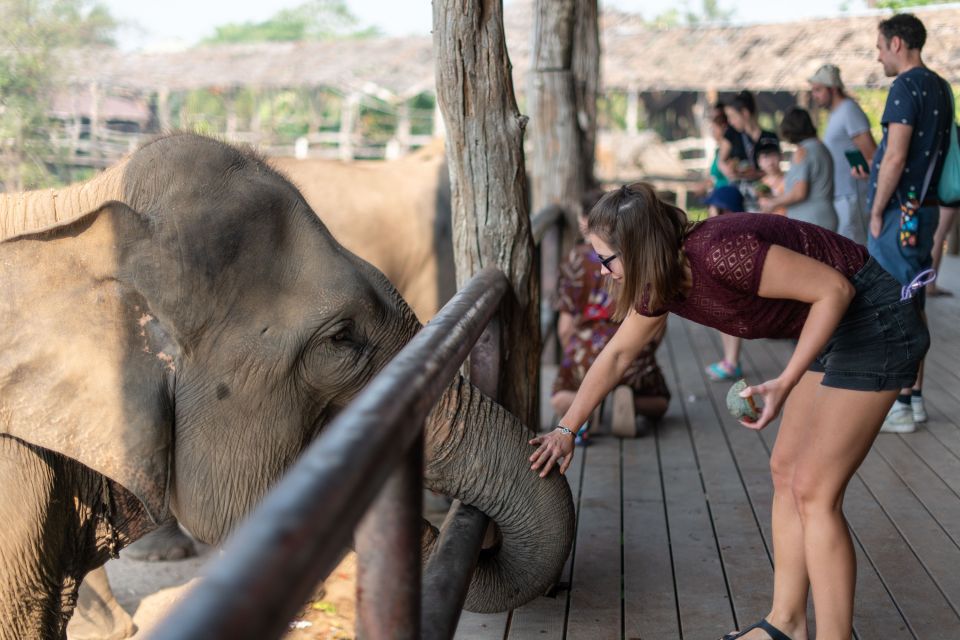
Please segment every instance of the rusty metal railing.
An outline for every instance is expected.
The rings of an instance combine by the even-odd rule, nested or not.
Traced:
[[[212,562],[205,577],[150,636],[151,640],[260,640],[280,637],[321,580],[334,568],[357,528],[358,568],[358,634],[368,638],[452,637],[469,580],[475,564],[487,516],[464,506],[449,515],[423,581],[432,605],[421,614],[420,552],[423,428],[426,417],[486,329],[473,362],[472,381],[487,393],[497,377],[499,335],[496,323],[489,327],[509,283],[499,270],[488,268],[477,274],[324,431],[229,539],[222,557]],[[452,530],[471,531],[468,535],[457,535]]]

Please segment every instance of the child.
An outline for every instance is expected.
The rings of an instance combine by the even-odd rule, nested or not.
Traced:
[[[780,196],[784,193],[784,174],[781,169],[782,153],[778,142],[773,140],[765,140],[758,144],[755,150],[758,166],[764,174],[755,188],[756,193],[761,202],[768,198]],[[780,206],[774,208],[769,212],[781,215],[787,215],[786,207]]]

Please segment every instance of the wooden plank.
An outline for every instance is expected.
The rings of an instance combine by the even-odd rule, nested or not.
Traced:
[[[666,415],[650,436],[622,442],[623,463],[624,617],[624,638],[680,638],[680,631],[664,493],[660,472],[659,440],[661,431],[669,429],[683,429],[685,419],[681,405],[681,392],[673,384],[672,366],[667,349],[660,349],[658,357],[669,385],[675,390]]]
[[[481,614],[463,611],[459,620],[456,632],[454,636],[455,640],[492,640],[506,637],[506,633],[509,625],[509,612],[493,614]]]
[[[904,444],[902,439],[884,434],[877,441],[874,450],[878,455],[870,455],[860,469],[860,476],[928,572],[950,604],[955,616],[960,612],[960,548],[957,543],[960,532],[960,499]]]
[[[876,569],[902,617],[916,638],[937,638],[960,637],[960,630],[952,613],[948,616],[943,615],[950,610],[948,602],[875,499],[871,496],[858,474],[849,485],[844,509],[849,525]],[[870,617],[883,614],[886,607],[863,601],[862,594],[858,593],[856,602],[857,624],[863,638],[878,637],[886,638],[895,628],[884,627],[880,636],[867,635],[861,626],[871,622]]]
[[[543,596],[514,611],[508,637],[513,640],[527,638],[562,639],[567,625],[567,610],[569,602],[572,567],[577,551],[575,534],[574,546],[561,574],[561,582],[565,582],[567,586],[549,597]],[[583,463],[585,448],[577,446],[574,459],[566,474],[571,487],[575,509],[579,514],[580,497],[585,467]]]
[[[773,588],[771,545],[763,535],[763,526],[768,525],[772,491],[769,467],[769,455],[757,433],[743,427],[726,411],[725,400],[728,384],[709,381],[702,370],[707,363],[698,358],[697,354],[709,353],[710,336],[717,332],[686,322],[683,327],[687,340],[677,339],[671,343],[675,354],[678,385],[683,387],[685,400],[693,397],[705,400],[685,403],[684,407],[708,498],[736,620],[736,627],[751,624],[769,611]],[[753,496],[748,492],[748,482],[754,490]]]
[[[611,437],[596,437],[585,450],[584,463],[586,470],[581,491],[580,512],[576,541],[576,556],[574,560],[566,637],[572,640],[584,638],[621,638],[621,533],[620,454],[619,440]]]
[[[700,472],[688,424],[683,428],[663,429],[658,433],[664,491],[670,532],[671,547],[682,636],[696,638],[715,637],[733,628],[734,620],[718,544],[714,531],[710,508],[700,476]],[[673,331],[668,334],[666,343],[674,362],[678,362],[673,352],[678,332]]]
[[[900,440],[914,452],[924,465],[928,466],[946,486],[950,488],[955,494],[960,495],[960,458],[946,447],[931,433],[929,428],[922,428],[916,432],[903,436]],[[945,419],[941,413],[928,405],[931,423],[942,423]],[[956,431],[955,427],[951,430]]]

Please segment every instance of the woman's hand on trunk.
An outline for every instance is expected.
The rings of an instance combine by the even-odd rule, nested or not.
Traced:
[[[573,432],[557,429],[549,433],[532,439],[528,443],[538,447],[529,459],[532,463],[531,469],[535,471],[542,469],[539,476],[546,477],[555,463],[559,465],[559,473],[564,474],[571,463],[573,458],[574,444],[575,438]]]

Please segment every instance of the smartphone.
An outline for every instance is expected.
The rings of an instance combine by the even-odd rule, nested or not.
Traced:
[[[870,169],[863,154],[858,150],[851,150],[843,152],[852,168],[861,168],[865,173],[869,173]]]

